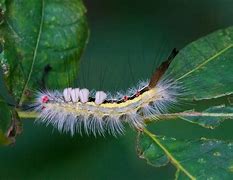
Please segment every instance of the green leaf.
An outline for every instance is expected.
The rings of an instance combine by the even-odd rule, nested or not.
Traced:
[[[5,77],[8,88],[20,104],[27,99],[31,97],[32,90],[44,88],[61,88],[72,84],[77,77],[78,64],[81,54],[87,42],[88,32],[88,28],[85,15],[86,10],[81,0],[72,0],[68,1],[58,0],[40,0],[36,1],[32,0],[5,0],[6,10],[4,16],[4,23],[0,27],[0,39],[4,38],[4,54],[9,72]]]
[[[140,134],[138,138],[138,148],[139,156],[145,159],[150,163],[156,166],[168,164],[169,161],[177,168],[176,179],[233,179],[233,142],[227,142],[218,140],[214,140],[202,138],[198,140],[178,140],[174,138],[162,137],[157,136],[153,134],[146,129],[144,129],[144,133]],[[167,159],[166,164],[163,160],[161,163],[161,159]]]
[[[9,108],[4,99],[1,95],[0,98],[0,145],[2,144],[7,145],[15,142],[15,138],[21,131],[21,125],[19,121],[19,119],[15,110],[10,108]]]
[[[211,34],[201,38],[199,40],[195,41],[188,45],[183,49],[179,53],[172,63],[167,74],[172,73],[175,80],[182,82],[182,86],[187,89],[188,93],[187,98],[191,100],[196,99],[196,100],[209,99],[227,95],[233,93],[233,80],[232,76],[233,62],[233,26],[223,30],[219,30]]]

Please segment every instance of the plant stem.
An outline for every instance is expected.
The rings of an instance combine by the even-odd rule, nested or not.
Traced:
[[[18,109],[17,112],[18,112],[18,116],[22,119],[30,119],[38,117],[38,113],[34,111],[26,112],[28,111],[22,111]]]

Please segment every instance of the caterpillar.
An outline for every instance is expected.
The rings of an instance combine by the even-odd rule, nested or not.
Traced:
[[[35,105],[35,109],[39,114],[37,121],[45,123],[47,125],[51,124],[52,125],[62,132],[68,132],[74,135],[76,131],[82,135],[83,129],[86,134],[101,135],[108,133],[116,136],[124,133],[124,123],[128,123],[132,128],[140,129],[145,127],[144,120],[150,118],[157,118],[157,115],[166,112],[169,106],[174,104],[177,102],[179,95],[179,84],[169,78],[163,77],[171,62],[178,53],[179,52],[175,48],[170,55],[156,70],[149,81],[140,82],[136,87],[130,89],[124,94],[118,94],[114,96],[103,91],[90,91],[86,88],[82,89],[76,88],[66,88],[62,91],[55,90],[51,91],[47,90],[41,91],[37,93]]]

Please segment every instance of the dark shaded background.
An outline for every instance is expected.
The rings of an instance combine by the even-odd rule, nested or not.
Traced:
[[[168,55],[172,48],[176,47],[180,49],[190,42],[217,29],[233,25],[233,0],[146,0],[142,1],[130,0],[89,0],[85,1],[88,11],[88,16],[91,32],[90,41],[82,58],[82,64],[77,84],[84,87],[114,91],[124,89],[133,85],[139,80],[149,78],[154,68]],[[155,179],[173,179],[175,169],[171,166],[164,167],[157,169],[147,165],[145,161],[137,158],[135,147],[135,132],[129,128],[126,132],[126,135],[118,138],[108,137],[104,138],[84,137],[77,135],[73,138],[68,135],[60,134],[55,130],[50,127],[46,128],[44,126],[34,124],[33,120],[24,120],[24,132],[17,140],[16,144],[11,147],[5,147],[0,149],[0,179],[89,179],[93,180],[114,179],[142,179],[146,180]],[[225,121],[220,127],[213,131],[204,129],[200,127],[183,122],[162,122],[156,123],[152,130],[158,134],[186,138],[200,137],[205,136],[213,138],[233,139],[232,129],[233,123]]]

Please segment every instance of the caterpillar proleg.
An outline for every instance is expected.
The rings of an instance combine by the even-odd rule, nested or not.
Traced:
[[[165,62],[163,62],[155,72],[149,81],[140,82],[136,87],[129,89],[128,93],[118,95],[114,97],[109,94],[102,91],[91,92],[87,89],[71,88],[66,88],[62,91],[51,91],[47,90],[39,92],[36,99],[36,111],[40,112],[37,121],[52,125],[62,132],[70,132],[72,136],[76,132],[82,133],[82,128],[88,134],[92,133],[96,136],[97,134],[102,135],[109,133],[115,136],[124,133],[124,128],[123,124],[126,123],[135,128],[140,129],[144,127],[144,120],[148,118],[156,118],[157,115],[165,112],[169,106],[177,102],[177,99],[179,95],[179,87],[176,82],[163,76],[173,58],[177,55],[178,51],[174,49],[171,54]]]

